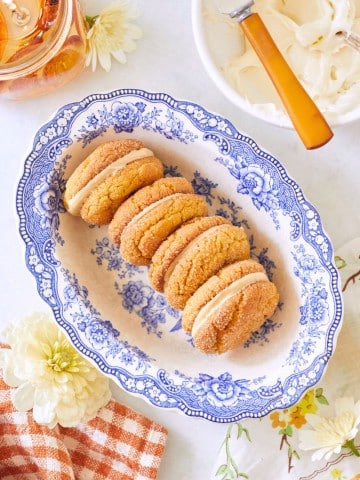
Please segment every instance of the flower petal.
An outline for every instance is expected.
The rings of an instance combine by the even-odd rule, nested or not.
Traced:
[[[58,423],[64,427],[73,427],[79,424],[80,419],[83,419],[85,412],[82,404],[75,403],[71,405],[63,405],[65,404],[58,405],[57,410]]]
[[[322,417],[316,414],[311,414],[311,413],[306,415],[306,420],[308,424],[314,428],[315,428],[322,423]]]
[[[13,402],[15,407],[18,411],[23,412],[27,411],[33,408],[34,402],[34,389],[33,385],[29,382],[25,382],[16,389],[13,395]]]
[[[15,407],[20,411],[27,411],[33,408],[33,418],[39,423],[53,427],[59,422],[64,425],[73,426],[88,419],[91,415],[95,416],[98,410],[108,402],[111,396],[108,378],[101,373],[74,349],[56,323],[45,316],[40,316],[41,322],[31,316],[21,321],[19,325],[13,327],[12,332],[16,332],[13,338],[13,348],[0,350],[0,363],[4,372],[4,378],[11,384],[18,387],[13,393],[13,400]],[[92,51],[91,61],[97,61],[96,51]]]
[[[97,62],[97,55],[96,50],[97,49],[93,48],[91,54],[91,59],[92,71],[94,72],[96,70]]]
[[[109,72],[111,68],[111,58],[110,53],[104,52],[99,52],[98,55],[99,62],[102,67],[105,71]]]
[[[138,16],[138,11],[130,1],[126,0],[119,0],[110,4],[97,16],[96,20],[87,33],[88,47],[88,52],[86,60],[86,66],[92,65],[93,72],[95,70],[98,60],[102,68],[108,72],[111,68],[111,55],[121,63],[126,63],[126,59],[125,52],[130,52],[136,49],[136,45],[135,41],[141,38],[143,34],[142,29],[130,21]]]
[[[125,64],[127,60],[126,56],[123,50],[119,50],[111,52],[115,59],[120,63]]]
[[[16,387],[20,385],[22,381],[14,372],[15,365],[14,362],[14,358],[12,350],[5,348],[7,349],[0,349],[0,366],[3,370],[3,379],[5,383],[11,387]]]
[[[354,410],[354,399],[350,397],[343,397],[335,399],[335,404],[334,404],[336,416],[340,416],[342,414],[346,412],[350,412]]]
[[[54,406],[50,403],[44,403],[46,404],[40,405],[35,404],[33,408],[33,416],[35,421],[40,424],[50,426],[48,427],[53,428],[55,426],[57,422],[57,418],[55,413]]]
[[[138,25],[132,24],[127,24],[127,37],[130,37],[134,39],[139,39],[143,37],[143,31]]]

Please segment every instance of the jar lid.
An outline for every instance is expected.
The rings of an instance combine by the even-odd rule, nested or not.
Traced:
[[[0,0],[0,79],[4,80],[19,75],[29,74],[44,65],[60,48],[66,37],[71,25],[71,10],[70,6],[71,0]]]

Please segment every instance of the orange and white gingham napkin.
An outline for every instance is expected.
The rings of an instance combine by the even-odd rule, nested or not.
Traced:
[[[33,419],[31,412],[17,412],[11,401],[11,390],[0,377],[0,480],[7,480],[139,480],[156,479],[167,436],[166,429],[131,409],[112,400],[100,410],[96,418],[75,428],[66,428],[58,426],[53,429],[37,424]]]

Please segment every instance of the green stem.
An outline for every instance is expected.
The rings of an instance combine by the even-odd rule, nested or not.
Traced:
[[[238,475],[239,473],[237,466],[232,457],[232,455],[230,449],[230,444],[229,444],[231,436],[231,432],[233,427],[233,425],[231,425],[228,430],[226,437],[226,441],[225,445],[227,462],[227,466],[230,468],[232,467],[236,474]]]
[[[223,442],[222,446],[225,446],[226,460],[226,464],[221,466],[216,474],[217,477],[220,474],[225,474],[222,479],[223,480],[234,478],[240,478],[240,477],[248,479],[249,478],[245,473],[241,473],[235,461],[232,456],[230,448],[230,442],[232,431],[234,424],[231,424],[228,428],[225,438]],[[245,431],[247,436],[248,434],[247,430],[242,428],[242,426],[237,422],[238,431]],[[233,476],[236,475],[236,477]]]
[[[357,448],[354,443],[354,439],[346,441],[343,446],[345,448],[349,448],[350,450],[355,456],[360,457],[360,452]]]

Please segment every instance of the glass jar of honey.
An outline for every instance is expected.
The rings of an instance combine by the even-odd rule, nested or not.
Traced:
[[[77,0],[0,0],[0,98],[20,99],[46,93],[59,88],[79,74],[84,69],[86,53],[86,31],[84,17],[81,3]]]

